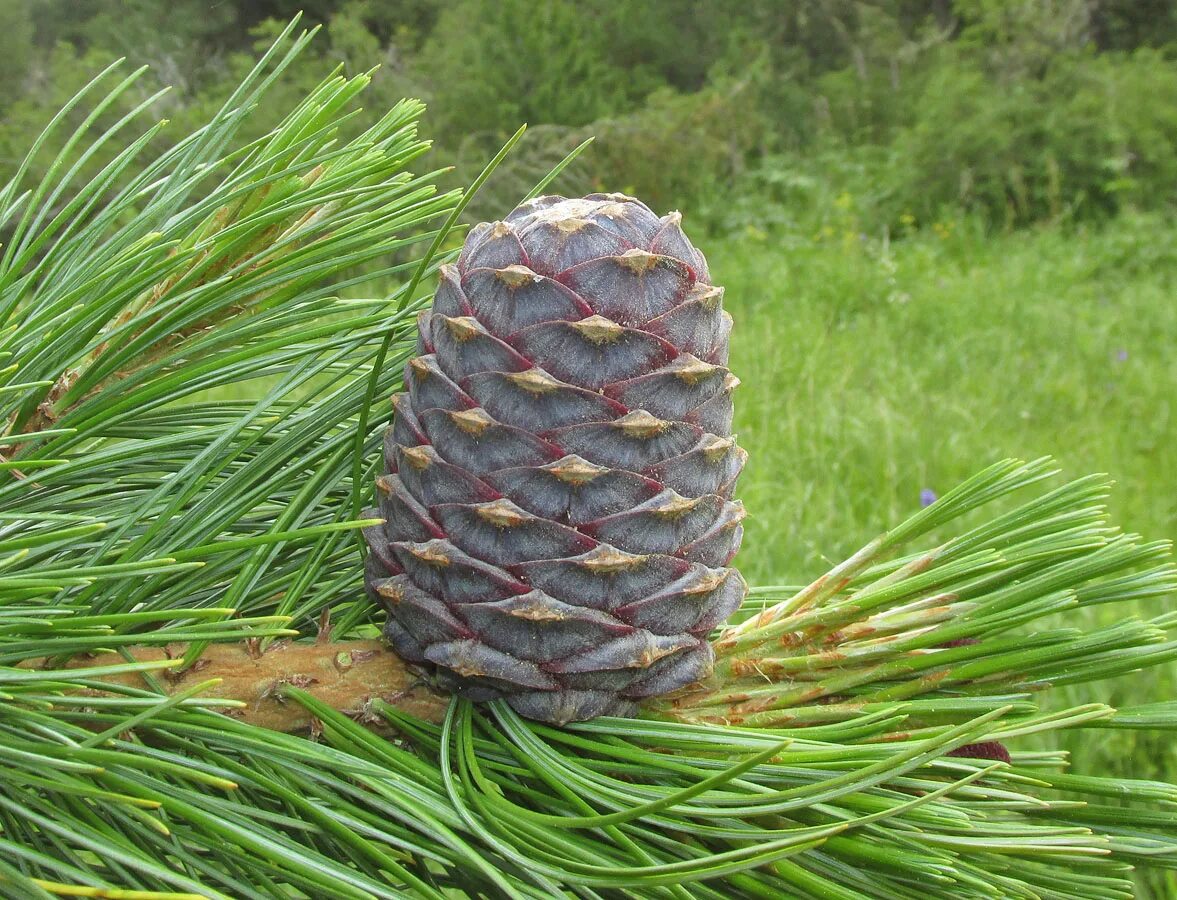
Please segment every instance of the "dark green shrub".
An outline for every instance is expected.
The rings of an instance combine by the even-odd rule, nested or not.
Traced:
[[[893,143],[887,211],[892,220],[908,210],[922,221],[933,217],[946,205],[978,211],[995,224],[1009,226],[1062,217],[1101,218],[1127,206],[1154,207],[1172,202],[1177,174],[1177,71],[1159,52],[1142,50],[1131,56],[1078,53],[1055,59],[1041,78],[1001,79],[970,58],[937,65],[924,81],[912,122],[898,131]]]

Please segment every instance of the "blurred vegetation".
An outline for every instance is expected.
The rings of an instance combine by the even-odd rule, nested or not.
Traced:
[[[619,189],[640,195],[658,209],[682,207],[717,231],[811,223],[842,193],[855,198],[858,226],[867,233],[926,227],[962,211],[999,230],[1044,221],[1104,219],[1124,209],[1147,211],[1171,205],[1177,180],[1177,5],[1165,0],[713,0],[313,0],[304,3],[232,0],[0,0],[0,178],[7,174],[41,125],[101,66],[120,55],[152,66],[152,75],[123,100],[128,107],[165,83],[173,88],[157,106],[179,135],[221,101],[261,45],[299,8],[326,31],[279,90],[298,96],[336,63],[351,75],[380,63],[368,110],[351,123],[358,131],[400,96],[419,96],[431,105],[426,129],[436,139],[438,164],[456,164],[454,184],[468,178],[522,121],[534,126],[528,140],[470,212],[481,218],[508,208],[541,171],[590,134],[598,141],[565,178],[566,190]],[[279,96],[252,117],[256,132],[262,134],[285,104]],[[124,115],[123,108],[105,110],[99,123]],[[104,163],[100,153],[86,163],[92,173]]]

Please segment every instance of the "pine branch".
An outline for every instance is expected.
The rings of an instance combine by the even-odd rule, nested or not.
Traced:
[[[1100,679],[1177,658],[1177,641],[1166,639],[1175,617],[1162,616],[1150,623],[1126,621],[1094,634],[1058,629],[1026,633],[1025,627],[1088,603],[1112,603],[1162,597],[1177,590],[1177,573],[1165,542],[1143,543],[1112,530],[1101,505],[1109,486],[1100,478],[1080,478],[928,549],[884,561],[911,541],[947,526],[980,506],[1035,484],[1053,471],[1047,459],[1028,464],[1011,461],[992,466],[782,602],[753,614],[715,637],[719,665],[712,680],[672,698],[651,700],[649,714],[671,720],[780,727],[839,721],[883,710],[906,713],[918,723],[934,708],[936,721],[958,721],[1063,683]],[[332,707],[356,714],[375,696],[396,696],[416,680],[390,652],[379,653],[385,675],[370,681],[340,670],[334,658],[352,644],[283,644],[288,663],[264,653],[254,661],[245,651],[219,649],[201,673],[227,680],[217,695],[253,703],[282,684],[283,666],[295,685],[309,672]],[[432,693],[391,702],[420,717],[439,722],[444,698]],[[259,713],[282,731],[305,727],[307,717]],[[365,658],[379,643],[356,643],[351,656]],[[259,683],[239,671],[243,662],[269,680]],[[763,604],[764,590],[754,591],[745,609]],[[146,659],[146,647],[129,650],[136,659]],[[176,690],[192,683],[187,677],[173,686]]]
[[[198,694],[203,698],[230,701],[234,705],[223,707],[227,714],[244,723],[283,732],[314,730],[313,718],[301,705],[287,702],[283,691],[286,686],[300,687],[312,698],[339,712],[371,723],[379,721],[371,711],[373,701],[380,700],[424,721],[440,723],[449,699],[433,690],[417,675],[411,672],[380,640],[296,642],[278,641],[263,650],[257,638],[245,643],[211,644],[201,652],[198,661],[180,671],[170,669],[122,671],[89,679],[71,695],[79,697],[109,696],[116,687],[132,689],[137,696],[158,696],[152,689],[161,685],[168,696],[185,695],[197,685],[209,685]],[[56,675],[42,674],[46,680],[71,678],[70,670],[124,666],[129,662],[174,662],[178,668],[190,645],[170,644],[159,647],[133,646],[120,653],[104,653],[89,657],[73,656]],[[157,680],[144,677],[147,671],[157,671],[161,677]],[[27,665],[35,669],[46,661],[33,659]],[[93,685],[107,686],[109,690],[100,690]]]

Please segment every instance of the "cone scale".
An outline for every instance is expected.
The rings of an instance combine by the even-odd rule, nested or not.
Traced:
[[[385,438],[385,474],[377,480],[380,525],[368,528],[367,588],[388,610],[385,635],[397,654],[447,688],[477,701],[502,697],[523,716],[559,724],[606,714],[631,715],[641,700],[681,689],[709,675],[714,657],[706,637],[742,602],[747,585],[729,563],[741,543],[743,508],[731,495],[746,456],[731,437],[732,393],[738,382],[726,367],[731,322],[702,255],[684,236],[677,212],[659,218],[643,204],[621,194],[596,194],[580,199],[541,197],[521,205],[504,220],[472,229],[456,265],[443,267],[432,310],[420,315],[417,355],[406,365],[405,390],[393,397],[394,421]]]

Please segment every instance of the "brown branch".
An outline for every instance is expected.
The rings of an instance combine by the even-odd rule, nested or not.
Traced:
[[[247,706],[229,713],[244,722],[280,731],[298,731],[313,726],[312,717],[297,703],[284,701],[279,695],[282,685],[298,686],[329,706],[351,715],[363,716],[371,699],[382,699],[404,711],[428,721],[440,722],[449,699],[421,682],[392,651],[376,640],[337,642],[279,642],[260,654],[245,644],[213,644],[206,648],[198,662],[182,674],[154,673],[171,694],[215,677],[223,681],[201,695],[246,702]],[[137,661],[177,658],[185,652],[183,644],[166,647],[134,647],[130,651]],[[111,653],[92,657],[76,657],[67,664],[67,668],[125,664],[126,660],[119,654]],[[139,672],[103,676],[104,682],[145,689],[149,687]]]
[[[217,677],[222,681],[199,696],[244,701],[245,707],[228,711],[233,717],[249,724],[283,732],[315,731],[316,721],[300,704],[281,698],[283,685],[297,686],[328,706],[378,728],[388,723],[373,714],[369,703],[377,698],[404,712],[434,724],[443,721],[450,697],[424,684],[392,651],[377,640],[333,642],[321,639],[313,642],[279,642],[259,653],[252,642],[208,645],[195,665],[182,673],[154,670],[155,680],[172,694]],[[673,696],[646,700],[643,708],[657,718],[695,723],[752,724],[729,696],[723,701],[729,708],[719,716],[713,705],[715,684],[697,684]],[[987,741],[959,747],[946,755],[1009,761],[1008,750],[998,741]],[[187,645],[176,644],[163,647],[136,646],[129,651],[137,662],[180,658]],[[127,663],[121,654],[107,653],[70,660],[65,668],[84,668]],[[95,681],[143,689],[151,687],[140,672],[102,676]],[[817,724],[823,717],[808,716],[797,720],[780,709],[771,726]],[[824,707],[835,721],[858,713],[853,704]],[[973,643],[972,639],[961,639],[950,644]],[[99,691],[86,689],[84,695],[100,695]],[[44,660],[28,660],[24,665],[34,665]]]

